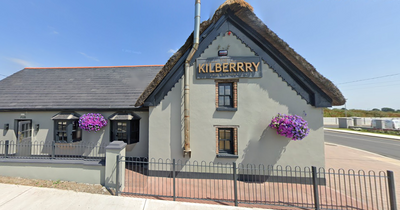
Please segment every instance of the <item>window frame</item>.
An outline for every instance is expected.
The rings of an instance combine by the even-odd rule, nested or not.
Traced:
[[[115,113],[109,117],[110,123],[110,142],[115,141],[123,141],[128,144],[134,144],[140,142],[140,116],[130,112],[123,112],[119,113]],[[126,135],[126,139],[118,139],[116,135],[118,128],[118,123],[122,123],[120,122],[126,123],[126,127],[125,131]]]
[[[218,128],[218,154],[224,153],[229,154],[234,154],[234,142],[233,138],[234,134],[234,129],[232,128]],[[226,141],[227,142],[228,140],[229,145],[229,149],[227,149]],[[223,147],[221,150],[221,142],[223,142]],[[229,137],[227,137],[227,136],[229,132]],[[221,135],[223,132],[223,138],[222,135]]]
[[[239,126],[235,125],[230,126],[222,125],[216,125],[218,126],[214,126],[216,130],[216,153],[217,157],[226,158],[238,158],[238,130]],[[231,134],[231,141],[230,145],[231,149],[229,151],[225,150],[220,150],[220,141],[226,141],[226,139],[221,139],[220,136],[220,131],[223,130],[230,130]]]
[[[77,119],[54,119],[54,135],[53,140],[57,143],[71,143],[78,142],[82,141],[82,130],[79,126],[79,120]],[[66,134],[66,139],[60,140],[60,136],[58,135],[61,131],[62,132]],[[59,127],[59,123],[65,123],[65,130],[60,130]]]
[[[237,79],[218,79],[220,80],[215,80],[216,97],[215,100],[216,110],[219,111],[237,111],[238,103],[237,84],[239,80]],[[231,98],[230,99],[230,105],[221,105],[219,104],[220,100],[220,86],[225,85],[226,85],[229,84],[231,89],[230,94]],[[224,94],[223,96],[230,96],[225,94]]]

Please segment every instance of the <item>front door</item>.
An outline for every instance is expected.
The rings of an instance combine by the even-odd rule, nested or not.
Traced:
[[[32,141],[32,124],[30,120],[20,120],[22,121],[18,121],[17,136],[17,151],[16,151],[18,156],[30,156],[31,154],[31,150],[32,144],[31,139]]]

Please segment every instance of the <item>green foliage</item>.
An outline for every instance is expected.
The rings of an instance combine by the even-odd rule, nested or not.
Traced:
[[[395,110],[391,108],[385,107],[381,109],[383,112],[395,112]]]
[[[393,135],[400,135],[400,131],[396,130],[380,129],[373,129],[369,130],[366,130],[366,131],[374,133],[388,134]]]
[[[383,117],[400,118],[400,112],[395,111],[387,112],[381,111],[378,109],[374,109],[371,111],[365,110],[349,109],[351,110],[347,110],[347,117]],[[339,109],[333,108],[335,109],[329,109],[325,108],[324,111],[324,117],[345,117],[346,115],[345,110]]]

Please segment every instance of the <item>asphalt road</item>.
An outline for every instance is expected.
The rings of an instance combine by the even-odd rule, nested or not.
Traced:
[[[395,159],[400,160],[400,140],[394,140],[383,138],[367,136],[354,134],[334,132],[325,130],[325,142],[328,142],[338,144],[355,148],[371,152]]]

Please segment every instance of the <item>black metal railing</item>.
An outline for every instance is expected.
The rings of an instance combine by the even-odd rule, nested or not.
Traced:
[[[23,142],[23,143],[11,141],[5,140],[7,141],[0,141],[0,158],[8,158],[31,159],[65,159],[88,160],[94,160],[105,159],[105,150],[106,144],[99,145],[97,144],[83,144],[82,142],[70,143],[56,143],[53,141],[48,143],[42,142]]]
[[[166,160],[160,160],[141,158],[123,157],[119,160],[126,162],[124,190],[116,190],[121,194],[146,196],[169,197],[174,200],[178,198],[208,200],[223,202],[254,204],[289,206],[310,209],[397,209],[393,175],[391,171],[369,172],[339,169],[339,170],[310,167],[289,167],[256,165],[228,164]]]

